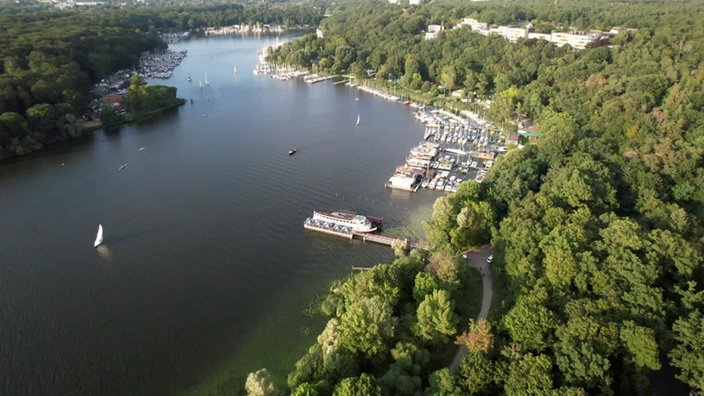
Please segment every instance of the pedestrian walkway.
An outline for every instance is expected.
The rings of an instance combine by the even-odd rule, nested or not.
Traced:
[[[479,271],[481,275],[483,287],[482,303],[480,311],[476,320],[484,319],[488,316],[493,298],[493,280],[490,265],[487,261],[488,256],[493,255],[493,249],[489,244],[479,249],[463,252],[469,266]],[[450,367],[451,373],[457,373],[460,364],[466,352],[466,348],[461,345]]]

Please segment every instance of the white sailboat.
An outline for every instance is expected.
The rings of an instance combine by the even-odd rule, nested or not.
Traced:
[[[103,229],[101,224],[99,224],[99,225],[95,241],[94,242],[94,247],[98,247],[103,241]]]
[[[205,85],[209,85],[209,82],[207,78],[207,71],[205,71],[204,80]]]
[[[359,126],[360,124],[360,116],[358,115],[356,123],[356,126]]]
[[[233,66],[233,74],[237,74],[237,70],[236,66]]]

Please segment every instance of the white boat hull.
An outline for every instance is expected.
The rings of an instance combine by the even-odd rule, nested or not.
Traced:
[[[94,242],[94,247],[98,247],[103,241],[103,229],[101,224],[99,224],[99,225],[95,241]]]
[[[355,213],[342,211],[316,210],[315,209],[313,219],[316,220],[333,224],[350,227],[351,231],[358,232],[373,232],[377,230],[377,227],[372,224],[366,217]]]

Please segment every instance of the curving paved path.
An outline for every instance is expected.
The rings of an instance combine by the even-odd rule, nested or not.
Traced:
[[[481,310],[478,315],[477,320],[486,318],[490,309],[493,296],[493,280],[490,265],[486,260],[488,256],[493,254],[493,250],[490,245],[486,245],[481,248],[471,251],[465,251],[468,266],[479,271],[482,276],[483,290]],[[466,352],[466,348],[461,345],[450,367],[451,373],[457,373],[460,363]]]

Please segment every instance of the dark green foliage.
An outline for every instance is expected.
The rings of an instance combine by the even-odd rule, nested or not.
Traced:
[[[457,333],[457,316],[454,311],[454,307],[452,301],[448,292],[444,290],[435,290],[430,294],[426,295],[423,301],[419,304],[417,312],[417,331],[419,338],[431,344],[438,343],[446,343],[449,337]]]
[[[430,396],[449,396],[461,394],[462,390],[457,386],[455,377],[452,374],[446,367],[430,374],[429,381],[429,386],[426,388],[425,395]]]
[[[373,374],[386,394],[416,393],[420,376],[422,390],[429,394],[483,394],[651,394],[649,374],[660,369],[664,356],[694,393],[704,391],[703,337],[704,283],[703,253],[704,229],[704,62],[704,6],[697,2],[578,2],[567,0],[554,6],[548,2],[510,3],[442,2],[404,9],[388,4],[340,4],[322,24],[324,38],[309,35],[270,55],[279,62],[309,67],[318,59],[317,72],[362,71],[364,67],[377,70],[376,80],[392,80],[394,85],[444,95],[440,86],[464,89],[465,96],[491,98],[493,106],[484,113],[498,125],[510,128],[516,113],[529,116],[542,128],[540,139],[500,156],[482,183],[464,182],[456,193],[436,200],[426,231],[431,252],[424,272],[381,272],[363,276],[341,288],[344,292],[329,300],[327,311],[370,327],[355,344],[375,347],[355,350],[362,372]],[[409,372],[387,356],[400,339],[420,345],[447,337],[452,310],[440,295],[457,296],[463,285],[461,251],[490,241],[494,247],[493,276],[503,288],[504,299],[490,316],[495,330],[490,341],[466,355],[456,378],[429,365],[421,375]],[[484,37],[465,28],[448,30],[433,40],[424,40],[417,26],[438,23],[450,27],[466,16],[497,24],[529,19],[539,31],[566,30],[571,26],[607,30],[614,26],[638,29],[620,33],[606,46],[577,51],[540,41],[509,42],[499,37]],[[458,339],[463,345],[477,346],[477,334],[469,332]],[[390,333],[391,318],[398,327]]]
[[[0,9],[0,116],[9,113],[17,113],[26,121],[24,131],[16,125],[9,129],[0,128],[0,158],[10,155],[22,155],[41,148],[44,144],[80,135],[79,115],[84,112],[89,101],[88,93],[91,83],[97,82],[119,70],[136,68],[141,52],[166,49],[167,44],[159,38],[158,33],[189,30],[209,26],[264,23],[292,26],[316,25],[322,17],[323,8],[312,5],[266,5],[218,4],[167,8],[113,8],[107,5],[100,9],[58,11],[40,8],[23,8],[21,13],[12,13],[10,7]],[[140,94],[138,99],[132,98],[133,110],[140,111],[173,106],[176,93],[167,87],[146,87]],[[119,114],[114,114],[108,109],[100,118],[108,121],[106,126],[117,125],[123,122]],[[71,122],[65,117],[68,113],[74,117]]]
[[[344,379],[336,386],[334,391],[332,394],[335,396],[357,396],[361,395],[370,396],[380,396],[382,395],[380,387],[375,382],[374,378],[368,374],[364,373],[358,377],[349,377]]]
[[[107,128],[115,127],[124,123],[125,119],[124,115],[120,114],[115,108],[113,103],[107,100],[103,100],[101,106],[101,116],[100,114],[102,124]]]

